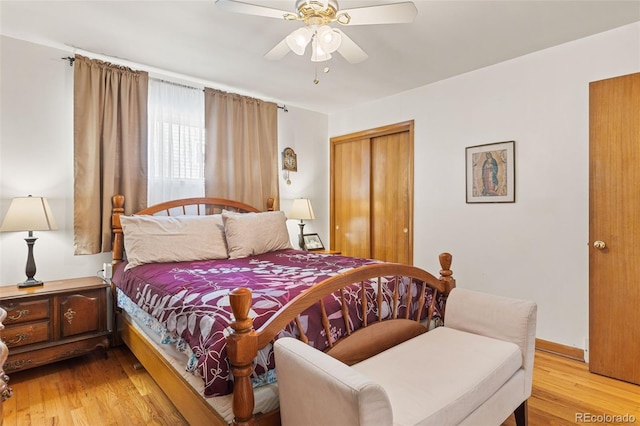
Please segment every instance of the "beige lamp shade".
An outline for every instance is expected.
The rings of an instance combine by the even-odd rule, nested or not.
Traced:
[[[13,198],[6,215],[0,227],[0,231],[34,231],[53,230],[58,228],[46,198],[29,196],[27,197],[21,197]]]
[[[18,284],[18,288],[24,288],[43,285],[43,282],[34,278],[36,271],[36,267],[33,252],[33,248],[37,238],[33,236],[33,231],[37,231],[52,230],[57,228],[53,215],[46,199],[42,197],[35,197],[30,196],[13,198],[6,215],[0,227],[0,231],[28,231],[28,236],[25,240],[28,247],[28,253],[25,271],[27,277],[26,281]]]
[[[315,219],[313,209],[310,200],[305,198],[300,198],[294,200],[290,211],[288,217],[290,219],[297,219],[304,220]]]

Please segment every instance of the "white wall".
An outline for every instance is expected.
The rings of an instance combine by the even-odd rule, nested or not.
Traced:
[[[71,52],[1,36],[0,41],[1,62],[0,79],[0,220],[4,217],[13,197],[31,195],[48,197],[59,230],[34,233],[37,238],[34,251],[37,269],[36,278],[44,281],[93,275],[111,258],[110,254],[86,256],[74,256],[73,241],[73,69],[62,57],[73,56]],[[291,173],[292,184],[289,186],[281,179],[281,207],[286,213],[293,198],[305,196],[312,199],[317,219],[308,223],[305,232],[318,232],[324,240],[328,223],[328,179],[327,174],[328,152],[325,148],[327,137],[328,119],[326,115],[287,106],[289,112],[278,111],[280,152],[287,145],[297,150],[299,173]],[[27,253],[26,232],[0,232],[0,286],[11,286],[26,279],[25,268]],[[297,244],[298,225],[290,220],[289,225],[293,245]]]
[[[522,57],[329,116],[329,133],[331,137],[411,119],[415,119],[415,264],[438,273],[438,252],[448,251],[453,254],[453,269],[458,286],[533,300],[538,302],[538,338],[584,349],[588,328],[588,82],[640,71],[640,22],[628,26]],[[508,140],[516,141],[516,204],[465,204],[465,147]]]
[[[328,232],[329,222],[329,185],[328,170],[329,166],[328,133],[328,116],[324,114],[287,106],[288,112],[279,110],[278,121],[278,127],[279,131],[278,140],[280,152],[286,147],[292,147],[297,155],[297,172],[290,172],[289,177],[291,182],[289,186],[281,173],[280,187],[281,209],[288,213],[294,198],[310,198],[316,219],[305,221],[304,233],[318,233],[326,248],[329,248]],[[299,220],[291,220],[287,222],[294,248],[298,248]]]
[[[4,218],[12,197],[30,195],[47,197],[58,226],[58,230],[33,233],[38,239],[33,247],[37,269],[36,278],[44,281],[73,277],[94,275],[110,257],[102,255],[92,256],[74,256],[73,237],[73,68],[59,58],[70,56],[68,52],[28,43],[1,36],[0,101],[0,217]],[[26,232],[0,232],[0,286],[13,285],[26,279],[25,271],[27,248],[25,241]]]

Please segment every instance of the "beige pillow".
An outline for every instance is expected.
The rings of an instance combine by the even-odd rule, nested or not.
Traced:
[[[247,257],[247,256],[260,254],[272,251],[292,248],[286,224],[287,219],[284,213],[280,211],[256,213],[248,213],[240,214],[228,212],[223,212],[222,215],[229,256],[231,259]]]
[[[124,245],[128,263],[126,270],[142,264],[151,263],[172,262],[228,258],[223,224],[221,214],[201,216],[120,216],[124,237]]]

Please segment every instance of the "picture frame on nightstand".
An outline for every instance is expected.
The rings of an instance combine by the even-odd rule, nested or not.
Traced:
[[[317,232],[312,234],[304,234],[303,236],[305,247],[308,251],[325,250],[325,248]]]

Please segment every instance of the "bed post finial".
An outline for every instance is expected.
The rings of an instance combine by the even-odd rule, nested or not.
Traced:
[[[112,246],[112,264],[115,265],[123,261],[124,257],[123,255],[124,251],[124,243],[120,217],[124,212],[124,204],[125,200],[123,195],[118,195],[112,196],[112,219],[111,221],[113,237]]]
[[[446,286],[446,293],[448,294],[456,285],[452,270],[450,269],[452,261],[452,254],[445,252],[439,255],[439,261],[442,269],[440,271],[440,280],[444,282]]]
[[[230,304],[233,312],[234,318],[230,325],[233,331],[227,338],[227,353],[230,365],[230,369],[234,377],[233,402],[233,410],[234,416],[233,425],[252,426],[254,422],[253,414],[254,404],[254,396],[250,376],[253,371],[253,361],[257,355],[257,336],[253,327],[253,320],[248,316],[252,301],[252,295],[250,289],[240,287],[231,291],[229,295]]]

